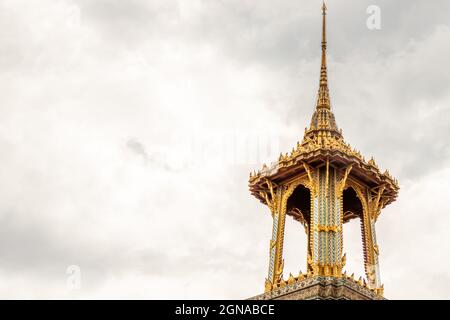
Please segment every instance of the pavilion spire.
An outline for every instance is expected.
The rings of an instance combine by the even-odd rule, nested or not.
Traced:
[[[326,14],[327,8],[324,1],[322,7],[322,39],[321,46],[322,50],[321,63],[320,80],[318,93],[316,107],[311,120],[311,125],[309,130],[307,130],[306,136],[310,138],[317,135],[321,131],[327,131],[338,138],[342,138],[342,134],[337,126],[334,115],[331,110],[331,106],[329,94],[327,71],[326,51],[327,51],[326,21]]]
[[[318,95],[317,102],[317,108],[323,108],[330,109],[330,103],[328,83],[327,75],[326,52],[327,48],[326,33],[326,12],[327,8],[324,1],[323,3],[322,10],[323,19],[322,28],[322,56],[321,63],[320,82]]]

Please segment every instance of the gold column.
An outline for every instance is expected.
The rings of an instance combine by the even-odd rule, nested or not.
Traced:
[[[269,265],[268,277],[265,284],[265,292],[269,291],[279,282],[282,275],[284,264],[282,256],[282,249],[284,238],[285,216],[285,209],[283,213],[281,202],[283,195],[283,187],[277,187],[271,207],[273,220],[273,224],[272,237],[270,241],[270,247],[269,252],[270,256]]]
[[[382,289],[379,268],[379,249],[377,244],[376,237],[375,222],[383,205],[382,196],[385,189],[385,185],[381,185],[378,189],[374,190],[367,190],[368,208],[368,222],[370,229],[369,235],[370,237],[370,250],[372,261],[368,268],[367,276],[369,281],[369,288],[376,289],[382,293]]]
[[[367,189],[364,195],[364,200],[360,199],[363,204],[363,216],[361,220],[362,225],[362,229],[364,252],[365,270],[369,288],[372,289],[379,289],[380,285],[378,265],[378,247],[376,243],[374,225],[375,227],[375,218],[379,209],[380,198],[384,189],[382,186],[376,195],[373,195],[371,191]]]

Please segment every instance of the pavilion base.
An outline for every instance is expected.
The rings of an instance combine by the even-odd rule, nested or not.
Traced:
[[[275,289],[269,292],[252,297],[248,300],[384,300],[384,298],[357,281],[344,277],[339,278],[333,277],[322,277],[316,276],[300,281],[291,284],[287,284],[280,288]]]

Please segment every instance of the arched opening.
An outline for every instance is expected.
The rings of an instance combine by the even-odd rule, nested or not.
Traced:
[[[309,189],[308,189],[302,185],[297,186],[297,187],[289,198],[287,204],[287,214],[292,216],[296,220],[303,224],[309,224],[310,220],[311,200],[311,195]]]
[[[310,217],[311,195],[309,189],[300,184],[288,199],[286,210],[287,215],[285,225],[285,232],[284,255],[285,262],[284,271],[285,279],[291,273],[296,277],[301,269],[305,274],[306,270],[308,235],[305,231],[308,227],[310,222]]]
[[[344,253],[346,253],[346,264],[345,269],[349,274],[354,273],[356,278],[365,277],[364,262],[363,241],[361,229],[361,223],[363,215],[363,208],[362,204],[353,188],[349,187],[343,193],[344,228],[344,233],[343,237],[344,241]]]
[[[349,187],[350,188],[345,189],[343,193],[343,203],[344,219],[344,223],[348,222],[350,220],[357,218],[362,217],[363,212],[363,208],[361,202],[357,196],[356,192],[353,188]]]

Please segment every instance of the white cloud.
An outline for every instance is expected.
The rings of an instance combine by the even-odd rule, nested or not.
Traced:
[[[25,1],[1,1],[0,100],[0,145],[2,149],[0,172],[0,297],[31,298],[244,298],[262,292],[267,269],[271,221],[268,209],[251,197],[247,188],[248,173],[261,164],[226,162],[219,149],[237,137],[258,134],[274,137],[275,151],[288,151],[302,135],[311,117],[318,82],[320,11],[313,2],[281,1],[275,11],[271,1],[196,2],[188,5],[183,1],[72,1],[56,2],[43,0],[35,4]],[[446,260],[445,200],[448,171],[447,117],[449,101],[446,67],[448,28],[439,12],[431,8],[423,28],[402,29],[416,18],[413,10],[404,12],[395,31],[388,23],[396,5],[380,1],[385,24],[378,35],[365,31],[365,11],[344,0],[340,6],[330,5],[330,76],[332,101],[337,120],[347,140],[397,175],[403,184],[399,199],[384,212],[378,224],[382,277],[389,298],[446,298],[449,274],[435,266]],[[286,259],[292,272],[304,271],[304,262],[296,269],[296,261],[303,261],[302,232],[288,238]],[[66,267],[75,264],[82,268],[82,290],[73,293],[66,289]],[[300,245],[299,257],[287,257],[297,253],[296,242]],[[188,144],[200,141],[200,150]]]

